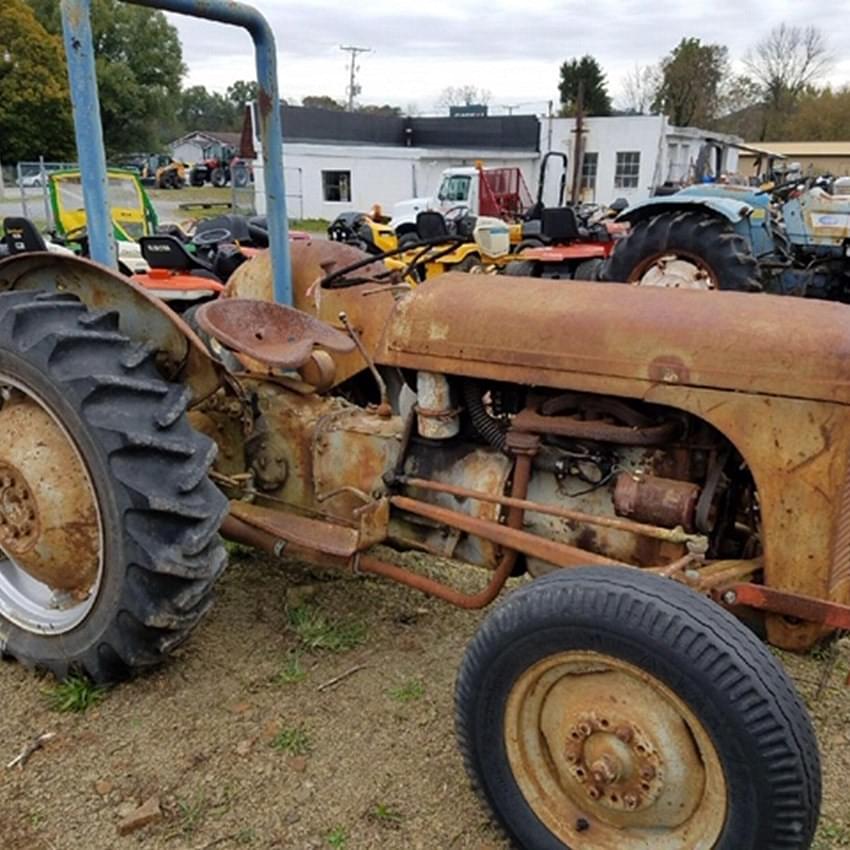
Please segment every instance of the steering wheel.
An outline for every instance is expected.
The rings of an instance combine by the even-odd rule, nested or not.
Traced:
[[[469,207],[466,205],[459,205],[449,209],[443,213],[444,218],[448,224],[448,222],[455,223],[467,216],[469,213]]]
[[[88,238],[87,228],[86,224],[65,232],[64,237],[65,241],[70,242],[83,241]]]
[[[223,242],[233,241],[233,237],[232,232],[227,228],[223,227],[219,227],[197,233],[193,236],[191,241],[195,246],[204,248],[211,247]]]

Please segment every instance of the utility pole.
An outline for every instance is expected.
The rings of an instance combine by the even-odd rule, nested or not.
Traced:
[[[581,194],[582,172],[584,148],[584,81],[579,81],[576,101],[575,130],[574,128],[575,137],[573,163],[573,177],[571,191],[571,201],[573,205],[577,204]]]
[[[359,68],[357,64],[357,55],[361,53],[366,53],[371,52],[371,48],[367,48],[352,46],[344,46],[340,45],[341,50],[350,54],[350,69],[349,84],[347,88],[347,111],[352,112],[354,108],[354,100],[360,89],[356,82],[356,75]]]

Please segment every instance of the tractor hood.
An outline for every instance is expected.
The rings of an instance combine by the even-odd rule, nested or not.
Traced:
[[[592,377],[640,384],[629,391],[636,396],[658,383],[850,403],[850,306],[759,294],[686,290],[450,273],[427,281],[399,303],[375,359],[386,365],[555,387],[595,388]],[[597,389],[603,392],[615,389],[601,380]]]

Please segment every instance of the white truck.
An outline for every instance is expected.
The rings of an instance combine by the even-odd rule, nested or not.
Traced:
[[[453,210],[477,218],[483,216],[517,221],[531,205],[532,199],[520,169],[515,167],[487,169],[477,165],[473,167],[454,167],[443,170],[439,188],[435,196],[414,198],[397,203],[393,208],[390,224],[400,239],[407,234],[416,234],[416,217],[421,211],[436,210],[449,215]]]

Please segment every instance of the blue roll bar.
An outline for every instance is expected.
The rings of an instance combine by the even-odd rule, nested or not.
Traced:
[[[123,0],[136,5],[178,13],[242,27],[248,31],[254,42],[259,93],[257,110],[264,171],[269,238],[272,261],[275,301],[283,304],[292,305],[291,270],[283,164],[282,127],[277,75],[277,56],[274,35],[266,19],[253,7],[230,0]],[[62,19],[77,143],[92,258],[106,265],[117,267],[114,238],[109,206],[106,161],[99,107],[90,15],[91,0],[61,0]]]

